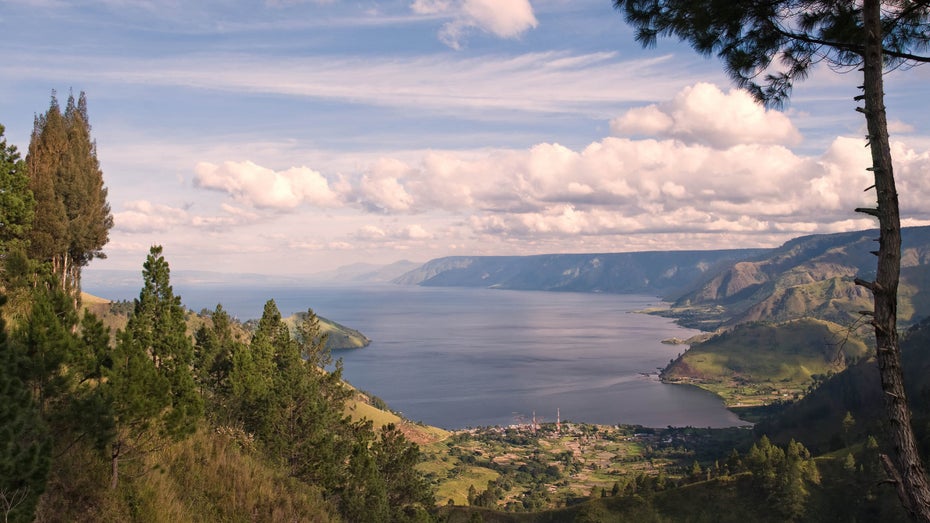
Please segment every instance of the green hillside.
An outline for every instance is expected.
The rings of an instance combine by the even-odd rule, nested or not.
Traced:
[[[809,236],[793,239],[780,247],[753,259],[738,261],[716,271],[696,283],[693,289],[678,296],[671,309],[662,314],[677,318],[685,325],[706,330],[753,321],[783,321],[810,316],[844,325],[853,324],[860,320],[859,310],[871,309],[871,295],[853,283],[855,277],[869,279],[876,268],[873,254],[876,231],[858,231],[851,233]],[[930,279],[930,226],[903,229],[902,276],[899,291],[899,323],[906,325],[930,314],[930,298],[925,290]]]
[[[860,339],[850,338],[846,328],[823,320],[807,318],[779,323],[746,323],[692,346],[668,366],[662,373],[662,378],[667,382],[697,385],[723,397],[728,406],[742,407],[794,399],[804,393],[814,381],[814,376],[836,373],[844,369],[847,363],[866,354],[868,349]]]
[[[323,317],[319,318],[321,331],[327,336],[327,348],[330,350],[341,350],[363,348],[368,346],[371,342],[369,338],[360,332]],[[284,321],[289,327],[293,331],[296,325],[306,317],[306,312],[302,312],[285,318]]]

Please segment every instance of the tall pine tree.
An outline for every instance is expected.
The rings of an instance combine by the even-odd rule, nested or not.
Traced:
[[[106,257],[101,248],[107,243],[109,230],[114,225],[94,142],[90,135],[91,128],[88,117],[86,95],[82,92],[77,100],[70,94],[63,113],[53,92],[50,108],[44,115],[36,117],[26,162],[32,190],[36,200],[36,212],[31,235],[31,255],[40,261],[50,262],[63,287],[77,299],[80,294],[80,271],[93,259]]]
[[[203,405],[192,376],[193,344],[186,332],[185,313],[170,284],[170,271],[160,246],[153,246],[143,267],[143,286],[125,330],[120,332],[109,368],[105,370],[105,395],[111,407],[116,430],[110,443],[111,473],[111,488],[118,485],[120,459],[128,454],[148,452],[161,446],[165,441],[179,439],[193,432],[202,413]]]

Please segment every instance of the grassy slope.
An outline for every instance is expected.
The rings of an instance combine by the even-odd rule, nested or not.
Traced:
[[[663,379],[670,382],[694,384],[720,395],[730,406],[759,404],[793,397],[804,392],[811,385],[813,375],[842,371],[848,359],[865,355],[867,346],[859,340],[847,337],[847,331],[841,326],[824,321],[807,318],[778,324],[758,323],[744,324],[701,343],[695,344],[665,369]]]
[[[65,453],[51,476],[49,486],[37,516],[37,521],[130,521],[160,523],[224,521],[228,522],[281,521],[329,522],[340,520],[315,487],[296,481],[268,465],[249,449],[248,439],[242,434],[213,432],[202,430],[188,439],[144,456],[121,475],[120,485],[115,491],[108,488],[109,478],[108,463],[97,454],[79,445]]]
[[[369,345],[371,340],[359,331],[350,328],[333,321],[320,317],[320,328],[323,333],[328,336],[327,341],[327,347],[331,350],[355,349],[365,347]],[[293,332],[298,322],[302,320],[306,313],[300,313],[289,316],[283,320]]]

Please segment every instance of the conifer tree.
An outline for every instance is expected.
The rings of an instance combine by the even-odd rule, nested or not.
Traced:
[[[73,334],[79,321],[71,299],[58,287],[56,278],[50,278],[30,289],[31,308],[26,318],[15,328],[11,341],[22,356],[18,374],[30,388],[42,415],[47,420],[60,417],[65,410],[71,385],[72,363],[79,349],[78,338]]]
[[[104,184],[96,149],[96,143],[92,140],[85,93],[81,92],[76,104],[73,95],[69,96],[64,116],[68,127],[68,148],[61,175],[63,199],[65,203],[69,229],[68,234],[70,242],[67,255],[70,261],[67,277],[73,282],[76,290],[80,291],[80,269],[96,258],[106,258],[102,248],[108,241],[108,231],[114,225],[107,198],[108,191]]]
[[[243,343],[235,338],[232,331],[232,320],[220,303],[210,315],[210,325],[204,324],[195,332],[194,376],[205,402],[209,402],[211,406],[205,410],[216,422],[227,423],[232,415],[230,400],[231,393],[230,374],[233,368],[233,356],[243,350]]]
[[[15,145],[8,145],[4,136],[5,128],[0,123],[0,256],[11,250],[11,244],[15,242],[20,243],[24,240],[34,218],[34,199],[32,193],[29,189],[29,179],[26,173],[25,163],[21,158]]]
[[[34,259],[51,262],[57,274],[64,262],[62,258],[67,251],[68,243],[68,234],[67,216],[64,199],[55,185],[61,169],[61,163],[67,151],[67,130],[54,90],[49,109],[45,114],[36,116],[26,161],[29,185],[35,199],[35,218],[29,236],[29,253]]]
[[[23,367],[22,355],[8,338],[4,321],[0,316],[0,513],[7,522],[28,522],[33,520],[38,499],[45,489],[49,467],[51,443],[47,429],[29,387],[18,375],[17,370]],[[0,305],[5,300],[0,295]]]
[[[108,240],[108,232],[113,223],[94,142],[90,136],[86,97],[82,91],[77,102],[71,94],[63,113],[53,91],[50,107],[45,114],[36,117],[26,162],[30,183],[36,202],[35,217],[30,237],[30,254],[37,260],[50,262],[64,289],[77,299],[80,293],[80,270],[93,259],[105,257],[102,249]]]
[[[419,447],[406,439],[402,432],[393,424],[387,424],[381,431],[378,441],[371,447],[381,476],[387,488],[386,496],[391,513],[391,521],[399,522],[406,521],[414,521],[423,516],[436,502],[429,484],[416,468],[420,460]]]
[[[125,330],[118,333],[118,340],[112,356],[112,365],[106,370],[104,383],[106,398],[111,406],[115,430],[113,438],[109,445],[111,464],[111,488],[118,485],[120,459],[127,454],[148,452],[157,448],[166,440],[179,439],[192,433],[202,413],[202,400],[197,394],[191,371],[193,345],[186,332],[185,314],[178,297],[174,295],[170,282],[170,271],[160,246],[153,246],[143,267],[143,286]]]

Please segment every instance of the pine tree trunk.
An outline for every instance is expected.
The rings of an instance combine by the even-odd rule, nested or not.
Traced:
[[[904,387],[896,322],[897,296],[900,271],[901,245],[901,232],[898,201],[893,173],[884,102],[883,83],[882,30],[880,16],[881,2],[877,0],[865,0],[863,4],[863,19],[866,36],[864,59],[864,83],[865,109],[878,205],[877,209],[859,209],[878,218],[880,231],[877,269],[875,282],[856,281],[871,290],[874,298],[874,315],[872,321],[876,336],[876,353],[893,451],[893,457],[883,456],[883,463],[906,510],[916,520],[930,522],[930,486],[918,453]]]
[[[119,473],[119,460],[121,444],[120,441],[116,441],[111,452],[111,474],[110,489],[116,489],[118,485]]]

